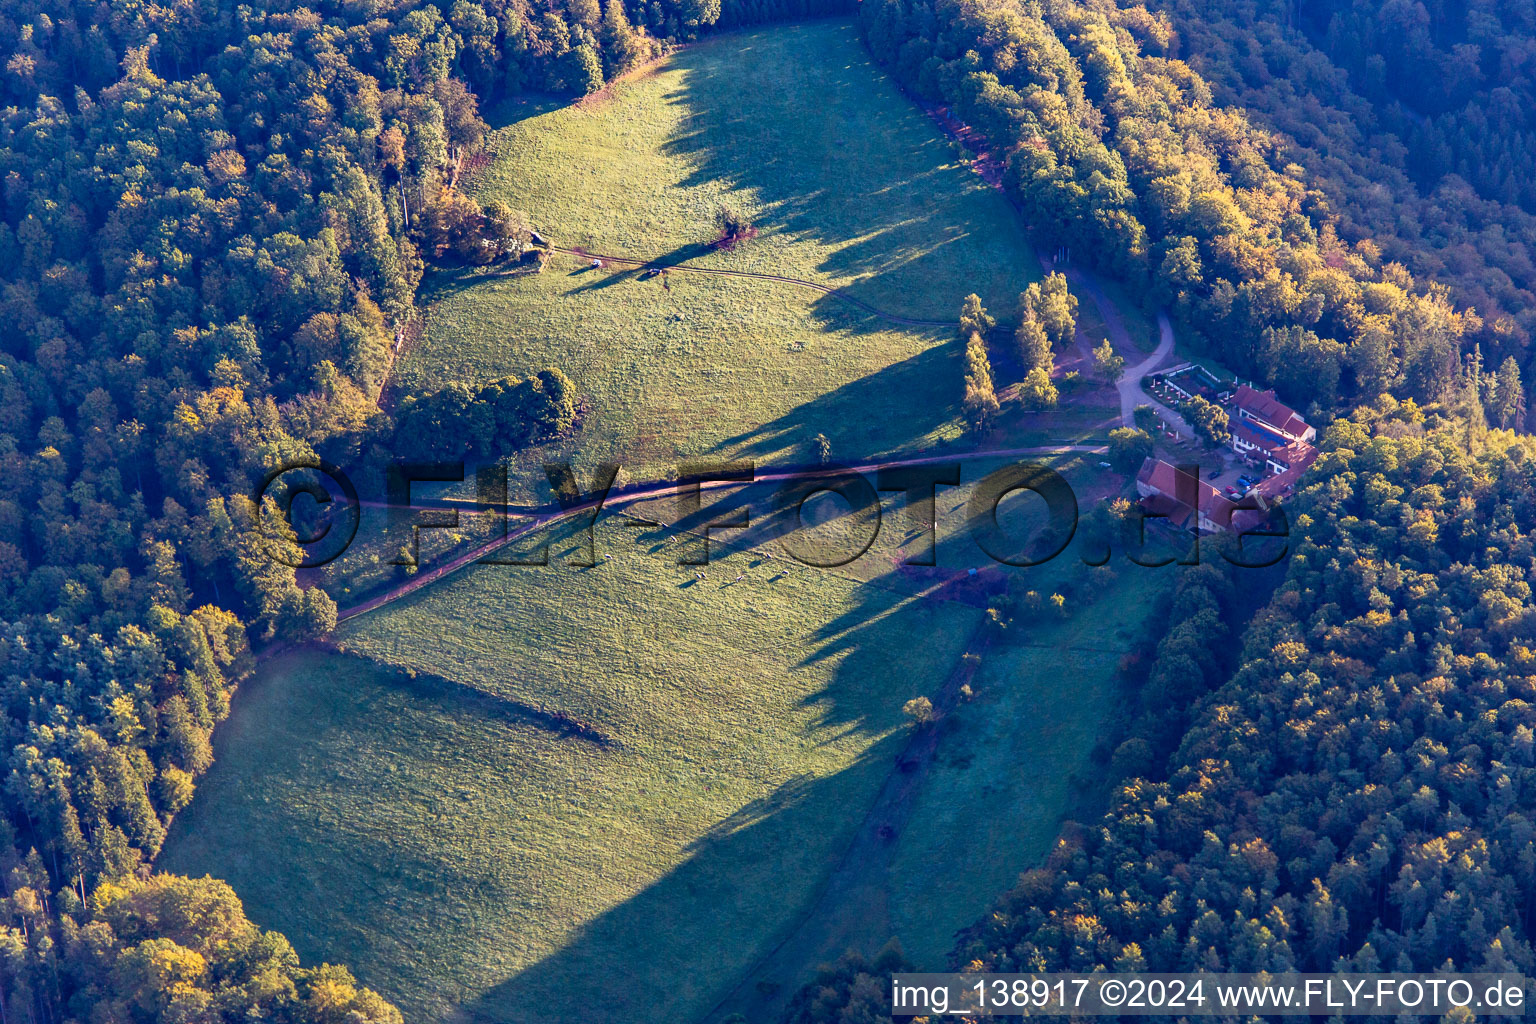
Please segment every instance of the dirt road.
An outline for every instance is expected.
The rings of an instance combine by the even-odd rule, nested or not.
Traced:
[[[1133,342],[1117,308],[1093,273],[1077,266],[1055,264],[1041,251],[1037,254],[1043,271],[1064,273],[1072,287],[1092,301],[1106,327],[1110,341],[1117,353],[1127,360],[1127,365],[1116,385],[1121,405],[1121,425],[1134,428],[1134,408],[1140,404],[1150,405],[1167,423],[1186,437],[1192,434],[1190,427],[1178,413],[1146,392],[1141,385],[1141,379],[1164,365],[1173,352],[1175,337],[1170,320],[1164,311],[1158,312],[1159,343],[1151,354],[1132,365],[1130,359],[1143,350]],[[1079,331],[1075,340],[1085,360],[1091,360],[1092,341]]]
[[[554,504],[525,510],[527,517],[514,525],[509,523],[506,536],[494,539],[429,570],[421,571],[402,583],[357,604],[338,611],[338,622],[353,618],[412,594],[508,545],[567,518],[590,513],[600,506],[595,498],[564,508]],[[929,465],[947,462],[1053,454],[1104,454],[1106,445],[1066,444],[995,449],[906,458],[897,457],[845,467],[859,474],[873,474],[882,465]],[[676,494],[676,481],[636,483],[611,490],[601,507],[617,511],[630,505]],[[812,478],[828,473],[827,466],[787,466],[756,473],[752,483],[776,482]],[[443,508],[474,509],[474,500],[443,499],[409,506],[414,509]],[[708,481],[701,484],[701,492],[743,486],[740,482]],[[399,507],[376,501],[362,501],[367,508]]]
[[[1142,387],[1141,382],[1144,377],[1164,365],[1173,350],[1175,339],[1171,324],[1165,312],[1160,311],[1157,317],[1160,341],[1154,353],[1136,366],[1127,368],[1117,384],[1120,396],[1122,425],[1134,426],[1133,410],[1137,404],[1150,405],[1167,424],[1186,438],[1193,436],[1193,430],[1180,414],[1151,395]]]

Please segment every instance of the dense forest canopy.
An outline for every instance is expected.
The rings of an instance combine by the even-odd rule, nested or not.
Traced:
[[[1402,28],[1401,19],[1428,26],[1431,14],[1418,4],[1301,5],[1306,16],[1298,25],[1293,4],[1279,0],[1240,4],[1169,0],[1158,7],[1176,34],[1171,45],[1206,76],[1219,103],[1241,106],[1274,137],[1280,159],[1297,164],[1328,198],[1342,238],[1371,240],[1385,259],[1402,264],[1415,278],[1444,285],[1456,306],[1475,309],[1482,323],[1477,339],[1489,361],[1514,356],[1528,378],[1532,365],[1527,345],[1536,321],[1536,210],[1518,192],[1530,188],[1529,176],[1514,169],[1530,161],[1530,54],[1535,53],[1528,5],[1473,5],[1460,20],[1437,10],[1432,19],[1437,26],[1462,26],[1483,42],[1460,55],[1475,58],[1479,71],[1457,68],[1447,54],[1442,71],[1427,71],[1422,60],[1405,57],[1429,36]],[[1389,67],[1394,90],[1432,91],[1463,96],[1464,115],[1451,129],[1450,113],[1426,118],[1383,91]],[[1361,32],[1385,43],[1383,48],[1338,45],[1342,35],[1358,41]],[[1490,18],[1503,19],[1508,31],[1491,42],[1485,33]],[[1378,70],[1378,86],[1369,86],[1356,69],[1367,64]]]
[[[1387,112],[1388,124],[1416,156],[1409,171],[1417,182],[1431,186],[1447,175],[1457,174],[1486,197],[1536,213],[1536,186],[1525,171],[1536,132],[1536,10],[1528,3],[1381,0],[1298,4],[1299,26],[1310,42],[1346,73],[1354,90]]]
[[[1212,85],[1188,63],[1175,57],[1177,24],[1140,6],[995,0],[869,0],[859,8],[869,47],[902,81],[924,97],[949,104],[1007,159],[1007,186],[1037,230],[1129,283],[1154,303],[1170,306],[1191,343],[1222,358],[1243,376],[1272,381],[1292,403],[1318,416],[1386,392],[1423,403],[1476,401],[1500,423],[1514,425],[1531,363],[1524,288],[1484,284],[1485,311],[1461,301],[1434,278],[1418,279],[1357,222],[1339,215],[1355,192],[1328,188],[1288,156],[1289,140],[1257,125],[1245,109],[1216,101]],[[1462,387],[1464,357],[1475,361],[1476,389]],[[1523,245],[1507,264],[1526,281]]]
[[[1494,432],[1469,451],[1454,431],[1425,432],[1391,406],[1364,409],[1326,432],[1322,456],[1295,504],[1300,540],[1287,581],[1243,637],[1239,669],[1205,701],[1164,776],[1126,779],[1101,823],[1072,832],[958,948],[958,959],[994,970],[1232,970],[1237,971],[1532,970],[1531,916],[1536,887],[1535,781],[1536,611],[1529,581],[1536,573],[1529,527],[1536,519],[1536,443]]]

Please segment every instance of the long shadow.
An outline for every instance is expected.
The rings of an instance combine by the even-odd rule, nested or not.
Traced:
[[[237,728],[269,730],[262,757],[278,765],[260,778],[226,750],[230,735],[221,736],[219,768],[206,784],[210,797],[177,819],[178,840],[195,831],[205,838],[167,863],[198,873],[239,843],[251,856],[230,858],[230,872],[257,920],[292,936],[307,959],[351,959],[361,981],[414,1008],[457,1002],[474,965],[497,961],[458,932],[476,933],[476,922],[458,915],[448,894],[491,884],[522,888],[523,882],[496,876],[496,866],[456,860],[450,843],[441,859],[391,838],[402,808],[360,796],[384,779],[386,794],[402,779],[378,765],[339,765],[313,753],[349,746],[346,733],[379,733],[443,754],[469,737],[495,737],[508,728],[562,729],[569,719],[555,710],[531,720],[528,710],[442,680],[380,669],[334,697],[322,679],[289,688],[297,702],[257,705],[243,705]],[[627,1021],[683,1019],[664,1008],[702,1010],[795,925],[838,860],[904,742],[900,731],[877,741],[843,768],[827,775],[793,774],[706,828],[683,847],[681,864],[571,933],[558,950],[477,995],[463,1009],[463,1019],[481,1021]],[[806,702],[822,710],[811,729],[869,735],[894,725],[901,702],[933,681],[914,678],[900,639],[934,632],[931,607],[867,585],[851,591],[853,603],[831,628],[819,621],[786,659],[791,667],[825,646],[835,645],[841,658]],[[634,868],[625,861],[625,837],[598,838],[581,828],[555,841],[571,844],[575,863],[621,877]],[[761,786],[749,735],[736,738],[745,761],[700,769],[699,783]],[[336,794],[352,811],[341,819],[286,804],[283,793]],[[292,898],[292,886],[314,884],[336,870],[356,880],[321,901]],[[646,750],[612,748],[572,729],[568,741],[598,759],[647,756]],[[721,673],[751,654],[724,628],[716,639]],[[441,808],[473,822],[478,806],[448,793]],[[462,783],[466,793],[480,793],[497,782],[467,768]],[[345,701],[347,711],[318,716],[310,701]],[[888,921],[870,921],[869,942],[877,946],[887,938]],[[392,927],[391,922],[439,921],[437,929]],[[637,544],[662,544],[657,531],[641,529]],[[205,835],[215,819],[220,837],[216,843]],[[507,829],[501,819],[488,819],[484,828]],[[489,904],[474,916],[498,913]],[[361,947],[370,957],[346,956]]]
[[[668,253],[655,256],[646,261],[640,270],[662,270],[681,265],[717,250],[714,245],[703,242],[690,242],[678,246]],[[639,259],[641,254],[615,253],[613,255]]]
[[[662,271],[682,265],[713,250],[713,246],[703,243],[687,243],[668,253],[651,258],[639,267],[617,266],[606,267],[592,279],[588,280],[579,287],[566,291],[568,296],[607,288],[627,280],[648,280]],[[644,254],[621,253],[601,254],[604,255],[621,256],[628,259],[640,259]],[[583,267],[569,275],[586,277],[589,268]]]
[[[480,112],[482,118],[492,130],[501,129],[570,105],[573,98],[568,95],[529,92],[503,100]]]
[[[869,799],[901,747],[895,738],[876,744],[856,765],[817,780],[799,776],[717,824],[691,845],[689,858],[634,896],[579,928],[558,951],[464,1004],[454,1019],[469,1024],[545,1024],[552,1021],[691,1023],[796,924],[820,891],[804,871],[826,876],[840,859],[847,843],[826,841],[826,830],[845,823],[851,832],[861,817],[849,790],[868,791]],[[883,922],[872,922],[870,945],[876,948],[884,941]],[[780,918],[777,929],[762,930],[765,911]],[[815,855],[803,855],[809,837],[823,838]],[[787,989],[803,979],[786,977],[776,983]],[[762,869],[777,863],[784,871]]]
[[[825,331],[840,331],[856,336],[895,331],[931,332],[940,329],[930,324],[908,324],[881,314],[885,313],[909,320],[908,311],[879,307],[873,312],[833,295],[815,292],[792,283],[738,278],[715,278],[743,283],[750,287],[782,289],[807,301],[807,316]],[[608,265],[602,270],[584,264],[566,272],[552,271],[574,283],[560,294],[567,299],[627,283],[663,287],[658,277],[671,268],[686,267],[690,261],[714,249],[712,245],[690,243],[660,256],[651,257],[638,267]],[[426,307],[492,281],[512,281],[538,272],[509,260],[484,266],[441,266],[430,268],[418,290],[419,301]],[[613,254],[635,259],[646,259],[644,252]],[[688,302],[686,290],[673,292],[676,301]]]
[[[523,270],[514,260],[509,259],[482,266],[464,264],[454,265],[447,264],[430,266],[418,288],[418,302],[424,308],[461,292],[494,280],[511,280],[537,272],[531,269]]]
[[[686,1021],[704,1012],[765,954],[796,929],[839,862],[907,741],[900,729],[874,743],[850,765],[828,776],[797,774],[710,827],[687,846],[687,859],[639,892],[575,930],[558,950],[462,1005],[457,1021],[515,1024],[554,1021]],[[877,588],[863,587],[860,604],[805,643],[809,649],[835,644],[843,657],[824,689],[806,699],[826,711],[821,727],[840,717],[848,731],[867,732],[872,697],[881,706],[896,707],[912,686],[937,685],[938,680],[911,680],[889,623],[875,631],[874,624],[888,613],[892,599]],[[882,916],[851,942],[868,954],[889,938],[890,922]],[[919,614],[920,602],[909,602],[889,615]],[[785,976],[776,983],[788,989],[804,979]]]
[[[1035,256],[1020,240],[1025,227],[1011,206],[999,199],[988,216],[1007,219],[1019,234],[1005,244],[988,231],[987,252],[967,253],[967,274],[983,280],[954,282],[954,247],[978,244],[975,225],[955,220],[956,208],[942,200],[960,190],[986,188],[958,163],[953,145],[903,98],[893,83],[873,67],[848,25],[847,49],[807,56],[798,52],[806,32],[825,32],[825,24],[716,37],[708,46],[682,52],[671,60],[678,84],[665,93],[664,102],[686,112],[662,150],[692,168],[680,187],[704,186],[752,196],[763,237],[744,245],[771,253],[773,235],[786,235],[831,246],[818,268],[835,278],[857,278],[845,291],[897,315],[929,320],[949,316],[966,291],[993,292],[990,301],[1008,302],[1032,275]],[[648,261],[644,269],[679,265],[709,253],[710,243],[701,239],[656,256],[641,251],[607,253]],[[554,110],[560,103],[544,99],[496,106],[485,116],[494,128]],[[829,313],[841,300],[825,295],[811,301],[814,312]],[[957,294],[933,294],[933,281],[944,280]],[[914,297],[932,294],[931,307],[917,308]],[[791,82],[784,79],[785,64],[795,67]],[[793,116],[785,117],[784,103],[792,103]]]
[[[872,415],[881,423],[879,442],[888,451],[933,433],[954,415],[950,402],[932,400],[935,379],[952,379],[957,383],[962,379],[958,346],[936,344],[915,355],[825,393],[775,419],[723,439],[713,451],[738,457],[761,457],[795,443],[808,452],[817,432],[827,432],[836,457],[856,462],[882,453],[871,450],[851,450],[839,440],[868,444],[869,438],[851,437],[836,430],[838,424],[863,424],[871,421]]]
[[[854,764],[821,779],[796,775],[709,828],[688,845],[686,861],[575,931],[559,949],[463,1004],[462,1018],[477,1021],[628,1021],[681,1019],[685,1009],[707,1007],[816,900],[815,879],[829,873],[844,849],[835,836],[852,834],[902,744],[895,734],[871,746]],[[767,213],[764,229],[842,246],[820,266],[828,274],[865,277],[852,291],[874,303],[899,280],[920,286],[933,258],[971,235],[911,198],[932,190],[953,156],[938,133],[921,122],[886,125],[834,106],[812,140],[779,147],[784,157],[757,159],[739,144],[782,120],[765,110],[778,94],[768,89],[745,109],[713,101],[732,73],[751,66],[752,40],[721,41],[717,62],[680,57],[687,65],[683,86],[667,98],[693,110],[668,148],[694,164],[693,184],[722,181],[731,189],[752,190]],[[917,642],[933,628],[911,602],[892,613],[890,593],[863,586],[854,607],[818,627],[801,645],[800,666],[838,658],[828,684],[804,700],[820,710],[820,724],[862,732],[927,681],[911,679],[906,649],[893,636]],[[936,380],[960,381],[956,346],[938,346],[811,400],[784,416],[723,441],[716,451],[756,457],[813,439],[816,424],[860,423],[875,409],[886,414],[879,438],[893,448],[928,434],[951,416],[950,404],[924,400]],[[839,151],[853,136],[883,133],[921,158],[920,169],[866,188],[863,169],[839,167]],[[855,316],[835,298],[823,297],[810,304],[814,316],[856,333],[891,330],[875,316]],[[866,87],[867,79],[852,68],[818,69],[815,88],[826,95]],[[391,893],[390,914],[432,917],[434,889]],[[393,873],[387,841],[357,850],[369,870],[386,877]],[[854,460],[880,453],[849,448],[865,440],[828,429],[837,456]],[[439,949],[390,952],[414,957],[384,972],[398,980]],[[432,288],[468,287],[475,275],[435,277]],[[721,665],[748,655],[721,636]],[[493,116],[495,124],[544,112],[535,106]],[[890,615],[911,616],[904,631],[876,625]],[[302,936],[308,921],[270,922]],[[887,922],[869,927],[869,942],[884,941]],[[651,262],[689,258],[686,245]],[[730,501],[724,497],[700,512],[693,525]],[[299,915],[335,913],[336,908],[300,908]],[[357,967],[365,984],[376,971],[361,962]],[[896,308],[892,311],[923,317],[933,310]],[[776,140],[763,137],[756,150],[770,153]],[[743,546],[759,535],[749,531],[732,543]],[[947,310],[960,296],[939,296]],[[571,836],[571,843],[591,843],[590,836]],[[773,529],[771,517],[753,529]],[[634,275],[610,274],[613,284]]]
[[[415,671],[402,671],[382,676],[418,698],[446,704],[450,703],[470,713],[509,724],[533,726],[561,738],[579,739],[603,748],[611,748],[618,745],[615,739],[597,727],[558,710],[553,711],[502,695],[492,693],[462,681],[438,674]]]
[[[970,226],[945,219],[948,208],[929,197],[976,184],[969,174],[955,167],[955,152],[939,130],[905,105],[888,79],[871,84],[867,57],[860,48],[854,60],[800,67],[806,81],[794,84],[808,95],[831,97],[793,125],[786,125],[782,79],[752,89],[753,77],[776,69],[775,62],[757,60],[765,40],[752,37],[717,40],[705,55],[683,54],[681,84],[665,98],[688,112],[664,151],[688,161],[694,171],[680,183],[685,187],[721,184],[753,195],[764,213],[759,226],[767,233],[781,233],[837,246],[819,266],[833,276],[863,278],[848,289],[858,297],[895,294],[898,280],[914,295],[935,272],[935,261],[947,247],[965,244],[973,235]],[[889,90],[896,104],[864,104],[838,98],[859,96],[871,90]],[[861,140],[878,138],[887,161],[867,160]],[[1034,257],[1025,247],[1019,252],[1018,286]],[[996,213],[1024,227],[1011,207],[999,200]],[[932,310],[897,308],[891,311],[922,318]],[[720,103],[721,95],[734,97],[734,102]]]
[[[566,291],[566,296],[574,296],[607,289],[638,277],[640,273],[630,268],[610,268],[601,271],[595,270],[581,272],[582,283]]]
[[[817,899],[835,868],[844,888],[852,877],[860,896],[855,917],[832,925],[825,937],[869,955],[890,936],[889,903],[893,857],[874,857],[863,876],[862,859],[841,864],[850,834],[887,834],[879,819],[867,820],[881,779],[904,769],[895,759],[906,747],[905,736],[897,733],[872,746],[856,763],[830,777],[795,776],[711,827],[688,846],[689,859],[630,898],[576,930],[560,949],[463,1006],[461,1019],[467,1022],[527,1022],[547,1020],[692,1021],[745,978],[757,983],[756,998],[770,1004],[806,980],[815,963],[800,961],[805,935],[798,925],[820,911]],[[877,634],[873,623],[886,615],[886,601],[874,601],[875,587],[864,587],[860,604],[821,624],[804,643],[803,665],[839,654],[844,657],[829,686],[805,700],[828,710],[820,725],[831,725],[840,715],[852,730],[871,728],[849,690],[869,686],[870,673],[893,672],[893,693],[907,683],[930,689],[938,680],[909,680],[901,671],[910,664],[902,641],[930,635],[906,620]],[[766,482],[721,497],[684,522],[697,526],[742,503],[756,507]],[[771,515],[719,541],[722,559],[783,526]],[[637,540],[664,549],[665,529],[642,531]],[[802,848],[809,834],[824,840],[807,862]],[[909,615],[914,601],[889,614]],[[788,952],[769,956],[786,939]],[[764,905],[777,908],[765,924]],[[835,840],[824,834],[829,827],[840,829]],[[763,872],[765,861],[781,869]]]

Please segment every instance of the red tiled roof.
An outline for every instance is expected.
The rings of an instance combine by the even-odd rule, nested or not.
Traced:
[[[1148,456],[1138,474],[1138,482],[1152,487],[1161,493],[1169,495],[1181,494],[1182,490],[1187,489],[1193,494],[1197,486],[1200,493],[1218,493],[1216,488],[1203,479],[1197,480],[1195,474],[1181,474],[1175,465]]]
[[[1288,434],[1299,436],[1305,432],[1308,426],[1304,418],[1289,407],[1279,402],[1273,390],[1258,391],[1246,385],[1239,385],[1234,397],[1234,403],[1238,408]]]
[[[1187,524],[1193,514],[1193,509],[1175,499],[1158,494],[1153,494],[1141,500],[1141,504],[1148,513],[1165,518],[1174,525],[1182,528]]]
[[[1319,454],[1317,448],[1303,442],[1296,442],[1285,449],[1282,455],[1288,467],[1284,472],[1270,476],[1260,482],[1254,490],[1268,498],[1278,498],[1290,495],[1297,479],[1317,458]]]
[[[1230,525],[1232,532],[1240,534],[1267,524],[1267,513],[1257,510],[1241,509],[1234,512],[1231,518]]]
[[[1148,457],[1138,474],[1138,484],[1146,487],[1154,493],[1143,499],[1144,506],[1150,511],[1166,516],[1177,525],[1183,525],[1190,517],[1195,507],[1208,519],[1224,529],[1231,519],[1234,503],[1206,480],[1197,480],[1194,475],[1181,473],[1175,465]]]
[[[1298,441],[1292,443],[1274,456],[1275,461],[1285,464],[1289,468],[1299,472],[1312,464],[1318,456],[1318,449],[1306,442]]]
[[[1266,514],[1256,509],[1239,508],[1238,503],[1222,496],[1218,501],[1214,501],[1203,510],[1207,518],[1219,529],[1237,532],[1262,524]]]

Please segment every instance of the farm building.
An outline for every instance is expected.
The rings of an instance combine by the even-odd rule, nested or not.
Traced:
[[[1254,489],[1267,498],[1278,498],[1292,493],[1295,479],[1317,458],[1318,453],[1311,443],[1317,432],[1296,412],[1277,400],[1273,391],[1259,391],[1247,386],[1239,386],[1233,404],[1237,414],[1230,422],[1231,444],[1236,453],[1263,464],[1267,476]]]
[[[1268,457],[1267,465],[1273,475],[1267,476],[1254,487],[1254,491],[1268,499],[1279,500],[1293,493],[1296,479],[1317,459],[1319,452],[1315,447],[1302,441],[1297,441]]]
[[[1238,418],[1230,421],[1231,446],[1238,454],[1268,463],[1273,455],[1283,451],[1294,442],[1253,420]],[[1283,467],[1274,467],[1271,471],[1280,472]]]
[[[1149,457],[1144,462],[1137,476],[1136,485],[1142,506],[1149,514],[1166,518],[1175,526],[1205,533],[1250,530],[1264,522],[1264,513],[1256,509],[1242,507],[1209,483],[1169,463]]]
[[[1259,391],[1247,385],[1239,385],[1233,398],[1233,404],[1239,419],[1278,435],[1287,443],[1295,441],[1312,442],[1316,437],[1316,429],[1308,425],[1302,416],[1278,400],[1273,390]]]

